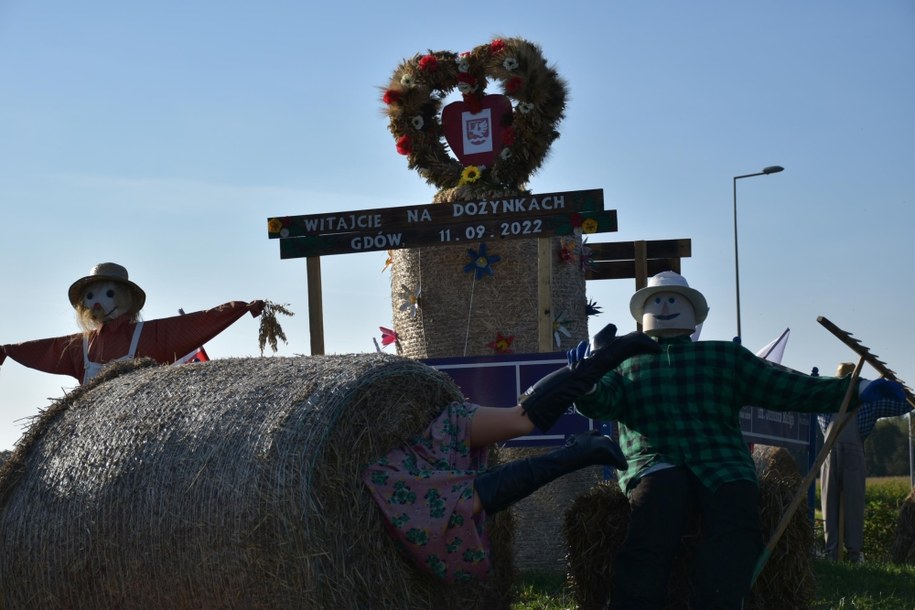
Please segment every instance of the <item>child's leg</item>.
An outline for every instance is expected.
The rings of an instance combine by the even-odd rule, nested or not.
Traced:
[[[533,430],[534,426],[519,404],[511,408],[488,407],[478,407],[471,422],[469,445],[472,448],[478,448],[528,434]]]

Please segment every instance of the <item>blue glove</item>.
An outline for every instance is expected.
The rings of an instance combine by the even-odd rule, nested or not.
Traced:
[[[575,348],[568,350],[567,357],[568,364],[573,364],[582,360],[590,355],[590,344],[585,340],[579,342]]]
[[[859,385],[859,398],[862,403],[867,403],[879,400],[885,400],[901,402],[906,401],[906,396],[902,384],[897,381],[892,381],[885,378],[881,378],[873,381],[862,379]]]

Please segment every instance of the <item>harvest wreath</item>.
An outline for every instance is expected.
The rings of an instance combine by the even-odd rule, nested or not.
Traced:
[[[448,51],[434,51],[406,60],[397,67],[383,95],[390,130],[395,138],[398,152],[407,156],[410,169],[415,169],[426,181],[442,190],[469,187],[475,192],[502,190],[518,192],[524,190],[529,179],[544,161],[550,145],[560,135],[555,128],[564,115],[567,87],[555,70],[547,65],[538,46],[519,37],[493,40],[470,51],[458,54]],[[456,89],[462,94],[464,107],[472,113],[477,113],[485,102],[484,90],[491,79],[501,81],[504,96],[511,100],[512,110],[503,114],[495,128],[501,145],[490,166],[465,165],[450,155],[446,145],[440,112],[443,100]]]

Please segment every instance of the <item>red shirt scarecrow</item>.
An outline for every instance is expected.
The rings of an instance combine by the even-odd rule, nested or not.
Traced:
[[[256,318],[264,309],[264,301],[258,300],[249,303],[233,301],[208,310],[143,322],[139,314],[145,302],[145,292],[136,284],[129,280],[126,268],[115,263],[108,262],[96,265],[89,274],[73,283],[69,289],[69,299],[77,314],[83,333],[0,346],[0,365],[7,356],[25,366],[50,373],[70,375],[84,384],[96,375],[106,363],[140,357],[148,357],[164,364],[171,364],[219,334],[248,311]]]

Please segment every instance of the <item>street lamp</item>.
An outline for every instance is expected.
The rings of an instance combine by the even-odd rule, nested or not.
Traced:
[[[736,300],[737,318],[737,334],[738,340],[741,336],[740,296],[739,275],[738,242],[737,225],[737,180],[752,177],[777,173],[785,169],[780,166],[767,166],[760,172],[737,176],[733,177],[733,209],[734,231],[734,247],[735,269]]]

